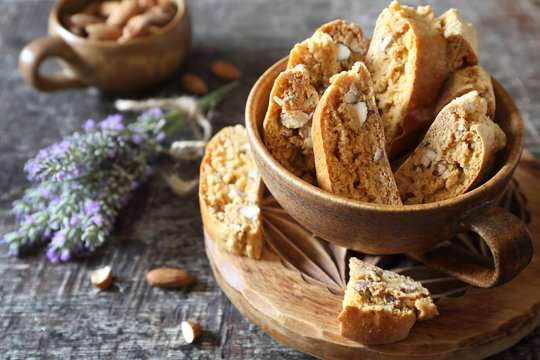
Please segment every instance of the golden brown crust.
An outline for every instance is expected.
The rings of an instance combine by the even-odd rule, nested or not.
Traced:
[[[204,228],[212,239],[219,245],[236,254],[243,255],[259,259],[262,253],[263,243],[260,209],[260,203],[263,191],[263,184],[250,152],[246,131],[241,124],[233,127],[226,127],[216,134],[207,145],[205,155],[201,163],[199,193],[199,200]]]
[[[376,203],[402,205],[385,151],[384,131],[375,102],[369,73],[364,64],[359,62],[349,71],[345,71],[335,76],[319,102],[313,118],[313,147],[319,187],[338,195],[357,200]]]
[[[446,75],[446,62],[445,43],[430,6],[414,8],[400,5],[397,1],[393,1],[388,8],[383,11],[377,20],[373,38],[370,44],[366,58],[366,63],[374,80],[375,95],[385,129],[388,156],[392,158],[413,145],[433,121],[433,107],[439,89]]]
[[[486,115],[487,104],[477,91],[472,91],[455,99],[443,108],[419,145],[407,160],[403,163],[395,174],[396,182],[404,204],[415,204],[439,201],[451,198],[462,194],[489,174],[494,160],[494,154],[505,146],[506,138],[504,132]]]
[[[435,116],[449,103],[454,99],[463,95],[471,91],[476,90],[487,102],[487,114],[493,121],[495,115],[496,103],[495,96],[490,75],[480,65],[476,65],[463,68],[452,73],[450,75],[445,81],[442,86],[435,107]]]
[[[438,315],[437,309],[431,298],[429,291],[420,284],[409,277],[385,270],[352,257],[349,262],[349,280],[343,302],[343,310],[339,317],[341,335],[356,341],[367,344],[383,344],[403,340],[407,337],[416,320],[429,320]]]
[[[446,42],[446,60],[448,72],[452,72],[463,67],[475,65],[479,63],[477,34],[476,30],[472,24],[464,22],[456,9],[450,9],[437,19]]]

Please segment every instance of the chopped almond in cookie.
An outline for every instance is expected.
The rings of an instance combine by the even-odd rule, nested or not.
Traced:
[[[429,320],[438,315],[437,307],[433,302],[428,290],[419,283],[408,277],[371,265],[353,257],[349,261],[350,276],[343,303],[343,310],[339,317],[341,336],[366,344],[382,344],[394,342],[406,339],[416,320]]]

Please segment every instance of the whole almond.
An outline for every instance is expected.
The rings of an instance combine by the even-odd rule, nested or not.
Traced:
[[[181,77],[181,82],[184,88],[191,93],[198,95],[204,94],[208,92],[208,88],[204,80],[200,77],[194,74],[190,73],[186,73]]]
[[[129,19],[138,14],[142,12],[142,10],[139,6],[136,0],[123,0],[118,7],[113,10],[107,19],[106,22],[108,25],[120,27],[124,26],[129,20]]]
[[[104,1],[100,3],[99,14],[102,16],[106,17],[110,16],[113,11],[115,11],[116,8],[120,6],[120,2],[118,1]]]
[[[154,25],[163,26],[170,22],[170,20],[174,17],[174,13],[166,11],[163,7],[159,6],[154,6],[145,13],[146,19],[148,25]]]
[[[84,28],[89,25],[92,24],[99,23],[103,23],[104,19],[94,15],[82,13],[78,13],[70,16],[69,21],[69,23],[73,26]]]
[[[170,288],[168,287],[184,287],[192,285],[196,280],[196,278],[187,272],[178,269],[172,268],[158,268],[153,270],[152,270],[146,274],[146,279],[149,285],[153,286]]]
[[[241,76],[241,72],[232,64],[228,62],[224,61],[216,61],[211,65],[211,70],[214,75],[222,79],[227,80],[235,80]]]
[[[131,18],[128,22],[123,28],[122,32],[122,36],[119,40],[119,42],[124,42],[131,39],[149,34],[151,31],[146,18],[146,14],[140,14]]]
[[[99,40],[117,40],[122,34],[122,30],[116,27],[109,25],[105,23],[99,23],[95,24],[87,25],[85,29],[88,34],[88,39]]]

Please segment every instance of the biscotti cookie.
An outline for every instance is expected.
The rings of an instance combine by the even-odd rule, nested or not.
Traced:
[[[303,64],[281,73],[275,80],[270,96],[268,109],[263,124],[263,131],[264,143],[274,158],[288,170],[297,176],[312,184],[315,180],[315,168],[311,132],[312,117],[319,99],[317,91],[311,86],[309,73]]]
[[[373,37],[366,56],[366,64],[371,73],[377,103],[384,127],[388,154],[391,159],[401,152],[413,146],[433,121],[433,107],[440,87],[446,75],[446,65],[445,42],[431,8],[427,6],[421,6],[416,9],[400,5],[397,1],[393,1],[388,8],[382,12],[377,20]]]
[[[366,344],[382,344],[394,342],[406,339],[416,320],[429,320],[438,315],[437,307],[433,302],[428,290],[419,283],[408,277],[391,272],[369,264],[352,257],[349,263],[350,275],[343,302],[343,310],[339,316],[341,336]]]
[[[316,30],[312,37],[298,44],[291,50],[287,69],[291,69],[300,64],[305,65],[310,75],[311,84],[315,87],[318,92],[322,92],[329,84],[329,79],[334,75],[344,70],[349,70],[355,62],[364,60],[366,49],[367,51],[367,42],[361,29],[357,24],[348,22],[343,20],[336,20],[322,26]]]
[[[439,113],[441,109],[454,99],[469,92],[474,90],[478,91],[479,95],[487,101],[487,114],[492,120],[494,119],[496,106],[495,96],[490,75],[480,66],[480,65],[476,65],[463,68],[452,73],[450,75],[445,81],[442,86],[435,107],[435,115]]]
[[[400,197],[392,173],[385,150],[384,131],[375,102],[369,72],[363,63],[357,62],[350,71],[344,71],[332,78],[332,82],[320,100],[314,115],[312,129],[316,171],[319,187],[335,194],[357,200],[375,203],[401,205]]]
[[[487,102],[481,97],[477,91],[472,91],[452,101],[443,108],[419,145],[412,154],[399,168],[395,175],[396,182],[404,204],[418,204],[439,201],[455,197],[463,193],[489,173],[494,160],[494,154],[505,146],[506,141],[505,132],[486,115],[487,109]]]
[[[462,20],[462,19],[457,9],[450,9],[437,19],[446,42],[446,65],[449,72],[452,72],[463,67],[474,65],[479,63],[477,32],[473,25]]]
[[[247,134],[243,126],[237,125],[233,127],[226,127],[216,134],[207,145],[205,155],[202,161],[200,172],[199,199],[204,227],[212,239],[219,245],[236,254],[248,256],[252,258],[260,258],[262,252],[263,244],[260,205],[263,189],[263,184],[250,151]]]

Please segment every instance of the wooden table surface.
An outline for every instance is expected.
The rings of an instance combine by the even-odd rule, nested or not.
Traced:
[[[6,244],[0,245],[0,357],[10,359],[53,358],[108,358],[131,359],[160,358],[307,359],[311,357],[277,343],[237,311],[217,285],[204,252],[203,236],[197,196],[177,197],[171,192],[160,176],[153,176],[136,194],[121,213],[106,246],[63,264],[51,264],[42,250],[21,258],[8,257]],[[215,132],[224,126],[243,122],[244,106],[249,90],[260,74],[270,65],[287,54],[293,45],[307,37],[321,24],[338,17],[358,22],[370,37],[377,16],[388,1],[347,1],[187,0],[195,27],[192,50],[184,66],[166,83],[140,96],[176,96],[184,94],[178,79],[183,71],[199,73],[213,89],[223,84],[210,75],[209,66],[212,61],[222,58],[236,64],[243,72],[242,86],[216,108],[212,116]],[[53,4],[51,0],[0,0],[0,235],[14,229],[14,220],[9,211],[12,201],[20,197],[27,184],[22,168],[24,163],[40,149],[79,129],[88,118],[101,119],[114,112],[113,100],[94,89],[72,90],[53,93],[38,92],[22,81],[17,70],[18,55],[24,44],[45,34],[48,14]],[[477,27],[479,38],[481,64],[507,88],[522,112],[526,131],[525,148],[540,161],[540,38],[540,4],[539,0],[489,1],[428,1],[438,15],[451,6],[458,8],[465,19]],[[164,290],[148,286],[144,278],[148,270],[162,265],[186,269],[197,277],[197,283],[188,290]],[[490,359],[534,359],[540,357],[540,327],[514,346]],[[112,265],[116,279],[111,291],[96,292],[88,279],[91,270],[108,264]],[[201,337],[192,345],[182,339],[180,324],[183,319],[198,322],[204,327]],[[198,163],[186,164],[186,174],[197,174]],[[47,72],[57,67],[52,59],[44,67]],[[418,5],[417,1],[405,1],[410,5]],[[189,130],[180,134],[189,137]]]

